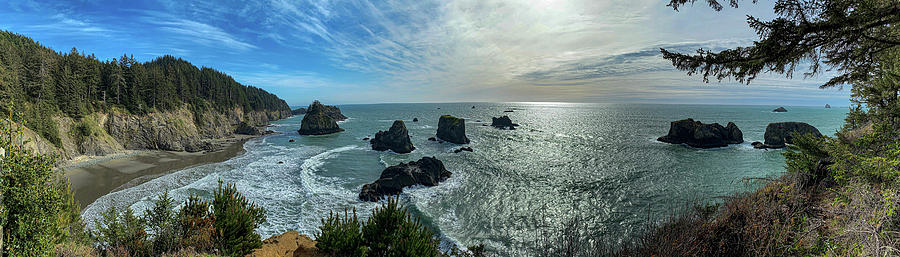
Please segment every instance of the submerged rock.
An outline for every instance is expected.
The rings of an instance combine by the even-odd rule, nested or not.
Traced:
[[[415,148],[412,144],[403,120],[395,120],[391,127],[388,131],[381,131],[377,132],[370,142],[373,150],[382,151],[391,150],[397,153],[408,153],[414,150]]]
[[[434,137],[430,137],[426,140],[431,141],[436,141],[436,138]]]
[[[767,125],[764,137],[765,139],[764,148],[782,148],[786,146],[786,144],[792,144],[793,133],[804,134],[813,134],[817,136],[822,136],[818,129],[811,125],[801,122],[780,122],[776,123],[771,123]]]
[[[459,153],[463,151],[473,152],[473,149],[470,147],[461,147],[461,148],[454,150],[453,153]]]
[[[693,147],[702,148],[708,148],[723,147],[729,144],[737,144],[743,142],[742,132],[733,122],[729,122],[726,128],[717,123],[709,124],[704,124],[689,118],[688,119],[671,122],[668,134],[657,139],[658,141],[675,144],[686,144]]]
[[[465,119],[459,118],[449,115],[442,115],[439,120],[436,137],[441,139],[452,143],[461,144],[467,144],[470,142],[465,133]]]
[[[377,201],[387,196],[394,195],[402,193],[403,188],[414,185],[435,186],[450,177],[452,173],[446,169],[441,161],[433,157],[424,157],[415,162],[403,163],[389,167],[383,170],[379,178],[374,182],[363,186],[358,198],[363,201]]]
[[[309,107],[301,123],[301,128],[297,131],[301,135],[322,135],[340,132],[343,131],[337,124],[334,118],[333,118],[326,113],[327,108],[318,101],[314,101]]]
[[[771,112],[788,112],[786,111],[788,110],[783,107],[779,107],[775,109]]]
[[[520,126],[518,124],[512,123],[511,119],[507,116],[505,115],[503,116],[498,118],[494,117],[492,117],[492,121],[491,126],[496,127],[494,128],[507,129],[514,130],[516,126]]]

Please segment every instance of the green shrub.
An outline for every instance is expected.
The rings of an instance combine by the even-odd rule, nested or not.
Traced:
[[[97,222],[96,232],[92,235],[100,252],[115,255],[127,254],[129,256],[149,256],[151,247],[145,227],[144,220],[134,214],[130,208],[125,208],[124,212],[120,212],[114,207],[101,214],[101,218]]]
[[[317,248],[326,253],[341,256],[437,256],[441,254],[438,248],[439,241],[434,238],[434,233],[422,225],[418,218],[413,218],[406,209],[399,205],[397,198],[390,198],[387,203],[373,210],[372,217],[362,223],[356,220],[355,215],[351,217],[346,213],[343,219],[337,215],[331,215],[327,220],[323,220],[323,224],[320,228],[321,232],[317,237]],[[357,232],[361,237],[362,241],[358,242]]]
[[[259,207],[252,203],[239,193],[233,184],[226,185],[220,180],[212,203],[214,219],[213,224],[215,231],[215,239],[217,247],[223,254],[227,255],[236,256],[249,254],[254,249],[261,247],[262,244],[260,235],[253,231],[262,223],[266,221],[263,208]]]
[[[210,251],[214,250],[213,237],[215,230],[213,226],[213,218],[210,211],[210,203],[199,198],[198,196],[191,194],[179,212],[177,216],[178,227],[180,228],[179,245],[185,248],[192,248],[198,251]]]
[[[176,250],[178,246],[178,229],[175,223],[174,200],[168,195],[168,191],[158,196],[158,198],[154,203],[153,208],[147,211],[144,218],[148,229],[151,233],[152,241],[152,253],[155,255],[171,252]]]
[[[321,231],[315,235],[317,240],[316,247],[324,253],[336,256],[365,256],[367,249],[364,245],[362,235],[360,229],[360,223],[354,210],[352,215],[345,210],[344,215],[330,213],[327,219],[322,219]]]
[[[78,227],[80,216],[71,214],[78,211],[66,181],[57,179],[56,174],[52,169],[56,157],[38,155],[25,148],[25,142],[22,136],[23,127],[12,122],[1,122],[0,127],[0,148],[4,149],[4,156],[0,157],[0,226],[4,231],[2,240],[4,249],[0,249],[0,254],[11,256],[49,256],[54,254],[54,244],[77,234],[69,229]],[[7,121],[20,121],[21,119],[14,119],[11,114]]]

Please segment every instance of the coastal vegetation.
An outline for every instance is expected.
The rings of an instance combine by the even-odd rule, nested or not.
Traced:
[[[157,112],[188,110],[194,119],[193,123],[199,123],[208,116],[217,113],[224,113],[237,108],[245,113],[278,111],[290,114],[289,106],[278,97],[259,88],[243,85],[235,81],[231,76],[210,68],[199,68],[182,59],[167,55],[143,63],[128,55],[103,61],[90,54],[83,53],[74,48],[67,52],[56,52],[23,35],[2,31],[0,35],[0,78],[0,100],[4,103],[13,102],[12,111],[22,113],[25,126],[61,149],[63,142],[56,116],[79,120],[94,113],[120,113],[136,115],[144,115]],[[80,132],[86,132],[93,127],[89,122],[78,125]]]

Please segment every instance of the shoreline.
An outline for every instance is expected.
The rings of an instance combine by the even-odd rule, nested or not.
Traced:
[[[131,150],[103,156],[90,156],[68,161],[65,166],[57,168],[67,177],[77,203],[83,208],[89,205],[99,198],[107,194],[136,186],[172,172],[200,165],[225,161],[244,153],[244,144],[251,139],[267,135],[250,136],[244,135],[237,135],[227,138],[215,140],[216,149],[211,151],[197,152],[150,150]]]

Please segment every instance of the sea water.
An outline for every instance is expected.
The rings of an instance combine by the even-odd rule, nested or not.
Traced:
[[[90,222],[108,207],[130,207],[140,212],[148,208],[157,195],[167,190],[179,203],[192,194],[210,199],[220,180],[236,184],[239,191],[266,210],[267,220],[257,231],[264,237],[292,230],[314,236],[323,218],[334,212],[354,210],[364,219],[381,203],[361,202],[357,197],[362,185],[376,180],[385,167],[429,156],[437,156],[454,175],[436,187],[414,187],[405,189],[399,200],[441,237],[443,242],[465,246],[483,243],[501,253],[529,247],[576,218],[599,238],[612,241],[628,240],[649,223],[660,221],[690,203],[719,201],[720,197],[753,189],[752,179],[776,176],[784,173],[783,150],[757,150],[750,146],[751,141],[762,141],[766,125],[771,122],[792,121],[808,122],[826,135],[833,135],[842,125],[848,108],[788,107],[787,113],[773,113],[774,106],[656,105],[634,104],[509,103],[445,103],[441,104],[380,104],[339,106],[350,119],[338,123],[345,132],[321,136],[301,136],[297,134],[303,115],[274,122],[269,129],[280,133],[251,140],[244,145],[246,152],[225,162],[203,165],[171,173],[140,185],[103,196],[85,209],[83,217]],[[699,149],[657,142],[656,138],[667,133],[670,121],[691,118],[707,123],[735,123],[743,132],[745,143],[714,149]],[[416,150],[408,154],[373,151],[364,139],[389,128],[394,120],[404,120]],[[475,152],[452,153],[460,145],[427,141],[435,135],[439,115],[448,114],[466,119],[466,131]],[[513,130],[502,130],[483,125],[502,115],[507,115],[520,126]]]

